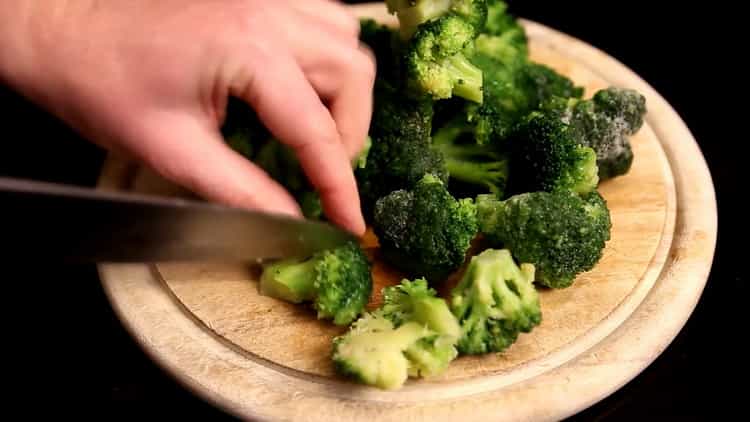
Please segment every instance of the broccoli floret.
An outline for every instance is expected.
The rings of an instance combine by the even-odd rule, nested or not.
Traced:
[[[402,280],[401,285],[384,288],[384,303],[382,307],[356,321],[349,332],[334,339],[333,361],[338,371],[364,383],[386,389],[400,388],[408,377],[428,377],[442,374],[457,354],[455,344],[461,333],[458,323],[444,299],[436,297],[436,292],[429,288],[424,278],[412,281]]]
[[[372,281],[370,264],[366,256],[357,244],[352,242],[332,250],[320,252],[307,259],[287,259],[268,264],[264,267],[260,282],[260,290],[262,294],[293,303],[312,302],[320,319],[332,319],[336,325],[347,325],[363,312],[372,292]]]
[[[451,310],[460,322],[462,334],[457,346],[460,354],[480,354],[503,351],[517,340],[519,334],[529,332],[541,322],[541,313],[538,295],[533,283],[535,269],[533,265],[525,263],[517,266],[508,250],[489,249],[472,258],[467,270],[460,282],[451,292]]]
[[[370,221],[374,205],[377,200],[395,190],[412,188],[426,173],[435,174],[444,181],[448,181],[442,156],[430,148],[430,137],[433,109],[431,100],[414,100],[401,95],[395,87],[380,79],[375,85],[374,108],[370,131],[372,142],[364,168],[358,167],[355,171],[360,195],[361,205],[366,218]]]
[[[518,262],[534,264],[536,271],[536,281],[551,288],[564,288],[570,286],[578,274],[592,269],[601,258],[606,242],[610,239],[611,221],[606,202],[596,190],[582,197],[568,192],[550,193],[544,192],[524,193],[501,202],[491,195],[481,195],[477,197],[477,211],[480,230],[493,247],[501,246],[509,249]]]
[[[530,63],[521,52],[513,53],[499,59],[483,53],[479,52],[470,58],[474,64],[482,70],[484,77],[484,102],[480,105],[468,104],[465,111],[466,121],[473,125],[477,142],[481,144],[492,143],[499,144],[509,136],[517,124],[531,112],[539,109],[544,102],[555,97],[580,97],[583,92],[582,88],[576,86],[567,78],[557,73],[552,69],[540,64]]]
[[[390,13],[398,17],[401,36],[405,40],[409,39],[417,31],[418,27],[424,23],[447,14],[455,14],[464,19],[474,27],[477,32],[484,28],[487,17],[487,5],[485,0],[387,0],[386,2]]]
[[[461,331],[457,321],[442,298],[437,297],[436,291],[428,286],[428,282],[423,278],[413,280],[404,280],[398,285],[385,288],[383,292],[383,304],[381,311],[385,317],[389,319],[397,326],[409,321],[415,321],[425,325],[437,333],[451,337],[457,340],[461,335]]]
[[[483,193],[491,192],[499,197],[503,197],[508,177],[508,161],[506,155],[501,152],[493,145],[481,145],[476,142],[470,127],[461,116],[459,116],[441,128],[434,133],[432,148],[440,152],[443,158],[446,169],[451,179],[460,181],[463,188],[472,187],[474,192]]]
[[[555,113],[569,125],[571,134],[579,144],[593,148],[596,153],[600,180],[607,180],[627,173],[631,167],[634,155],[628,138],[641,130],[647,110],[645,97],[634,90],[611,87],[599,91],[589,100],[582,100],[558,98],[549,101],[545,108],[551,113]]]
[[[538,191],[555,192],[569,191],[584,194],[594,190],[598,184],[598,169],[596,163],[596,154],[593,149],[578,144],[571,134],[568,127],[560,119],[534,111],[519,126],[510,137],[511,156],[509,184],[512,193],[534,192]]]
[[[405,64],[410,91],[418,96],[426,95],[436,99],[446,99],[455,95],[477,103],[482,103],[482,72],[465,57],[463,51],[472,44],[477,34],[473,25],[455,14],[448,14],[420,25],[413,37],[410,39],[405,51]]]
[[[476,211],[473,201],[469,199],[456,200],[450,194],[440,179],[428,174],[411,190],[398,190],[378,200],[375,207],[373,229],[378,238],[383,256],[390,264],[414,277],[423,277],[432,282],[440,282],[464,262],[466,253],[477,231]]]

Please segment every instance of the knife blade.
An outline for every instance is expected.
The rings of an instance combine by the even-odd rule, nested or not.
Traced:
[[[35,181],[0,177],[0,223],[1,237],[9,250],[4,259],[22,260],[108,263],[190,261],[196,260],[246,262],[295,256],[302,257],[352,241],[357,241],[356,237],[330,224],[235,208],[193,200],[110,191]]]

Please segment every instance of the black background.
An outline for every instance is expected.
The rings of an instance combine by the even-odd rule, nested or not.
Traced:
[[[746,214],[738,198],[746,192],[747,177],[739,171],[740,160],[746,160],[747,122],[742,120],[747,73],[738,60],[747,49],[729,45],[741,28],[732,18],[739,15],[722,2],[671,5],[651,1],[610,2],[564,1],[511,1],[512,10],[519,15],[548,25],[598,46],[630,67],[659,91],[683,117],[697,139],[714,176],[719,206],[719,243],[710,279],[693,316],[669,348],[637,378],[603,401],[572,418],[576,420],[632,420],[636,419],[703,420],[739,410],[745,378],[739,376],[745,354],[737,340],[747,335],[746,317],[740,308],[747,298],[747,276],[738,263],[748,231],[739,214]],[[105,419],[154,418],[158,417],[220,419],[230,417],[186,392],[143,354],[114,316],[100,288],[93,266],[64,267],[40,262],[29,264],[7,262],[2,291],[4,382],[7,388],[4,410],[19,409],[27,416],[98,417]],[[0,174],[84,185],[94,185],[104,153],[13,94],[0,89],[0,128]]]

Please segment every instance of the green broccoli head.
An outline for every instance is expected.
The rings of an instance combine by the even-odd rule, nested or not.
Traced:
[[[374,111],[371,123],[370,135],[372,140],[364,167],[359,166],[355,169],[362,207],[366,217],[369,221],[376,201],[394,190],[413,188],[426,173],[434,174],[446,182],[447,176],[442,156],[430,148],[430,135],[433,112],[432,101],[428,100],[417,101],[401,96],[395,88],[383,81],[378,81],[375,88]]]
[[[407,76],[407,84],[412,94],[440,99],[450,98],[455,95],[477,103],[482,103],[482,72],[464,56],[463,51],[471,45],[476,35],[474,26],[457,15],[449,14],[420,25],[405,49],[405,65]]]
[[[436,297],[436,292],[428,287],[425,279],[411,281],[403,279],[400,285],[384,288],[384,303],[379,309],[360,318],[348,333],[334,339],[333,360],[338,371],[364,383],[386,389],[399,388],[409,377],[428,377],[442,374],[457,355],[455,344],[461,333],[458,323],[444,299]]]
[[[549,193],[545,192],[524,193],[499,202],[494,196],[484,195],[477,197],[477,210],[480,230],[491,245],[508,248],[519,262],[534,264],[536,271],[536,280],[547,287],[564,288],[571,285],[578,274],[592,269],[601,258],[606,242],[610,239],[611,225],[610,214],[605,201],[596,190],[582,197],[568,192]]]
[[[596,163],[596,154],[593,149],[578,144],[565,124],[558,118],[534,111],[529,117],[524,120],[514,132],[510,139],[511,161],[509,184],[512,192],[517,193],[542,191],[551,192],[560,192],[569,191],[584,194],[594,190],[598,184],[598,169]]]
[[[450,195],[445,186],[437,177],[427,174],[412,190],[398,190],[378,200],[375,207],[373,229],[378,238],[383,256],[390,264],[414,277],[423,277],[432,282],[441,281],[464,262],[466,253],[477,231],[476,211],[472,199],[465,199],[458,201]]]
[[[389,12],[398,16],[400,33],[403,40],[409,40],[417,30],[419,26],[427,22],[448,14],[455,14],[470,23],[477,33],[484,28],[487,17],[487,7],[486,0],[386,0]]]
[[[633,160],[633,152],[628,138],[640,130],[644,121],[644,116],[647,112],[645,97],[635,90],[610,87],[599,91],[589,100],[581,101],[560,99],[551,99],[545,107],[551,112],[556,114],[568,124],[572,135],[579,144],[593,148],[596,153],[600,180],[605,180],[625,174],[629,171]]]
[[[477,143],[484,144],[492,143],[499,144],[506,140],[512,133],[514,128],[531,112],[538,110],[544,102],[556,97],[580,97],[583,92],[582,88],[576,86],[566,77],[543,65],[528,62],[526,57],[520,53],[499,59],[479,51],[470,58],[473,63],[482,70],[484,77],[484,100],[481,105],[468,104],[464,113],[468,122],[473,125]]]
[[[261,276],[260,289],[262,294],[293,303],[312,301],[320,319],[332,319],[336,325],[347,325],[363,312],[372,292],[372,280],[369,261],[358,245],[350,242],[346,245],[335,249],[321,252],[308,259],[286,259],[266,265]]]
[[[460,282],[451,292],[451,309],[460,323],[462,334],[457,346],[460,354],[480,354],[503,351],[517,340],[519,333],[528,333],[541,322],[541,313],[538,295],[533,283],[535,270],[532,264],[521,264],[519,269],[508,250],[489,249],[473,257],[466,272]]]

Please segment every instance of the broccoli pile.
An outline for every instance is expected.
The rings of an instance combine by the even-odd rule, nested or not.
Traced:
[[[584,97],[584,89],[554,69],[530,59],[527,33],[501,0],[386,0],[387,9],[398,18],[398,29],[365,18],[361,22],[360,40],[372,50],[377,61],[372,117],[365,150],[352,163],[365,219],[378,241],[374,258],[404,274],[401,284],[383,289],[384,304],[368,313],[365,309],[374,288],[370,263],[359,245],[351,244],[310,257],[284,260],[266,265],[260,283],[261,293],[293,303],[311,302],[319,317],[350,328],[334,339],[332,358],[338,372],[361,382],[385,389],[398,389],[409,378],[440,376],[458,356],[503,352],[543,321],[538,289],[568,289],[579,275],[596,267],[611,236],[612,223],[607,203],[598,190],[601,183],[628,173],[634,160],[630,139],[642,128],[647,110],[644,95],[629,89],[613,86]],[[273,139],[250,110],[231,100],[222,133],[229,146],[261,167],[295,196],[307,217],[324,219],[319,196],[311,187],[292,151]]]

